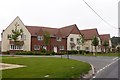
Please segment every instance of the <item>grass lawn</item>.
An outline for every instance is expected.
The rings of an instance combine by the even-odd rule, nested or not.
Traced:
[[[97,53],[96,56],[102,56],[115,57],[120,56],[120,55],[117,54],[119,53]],[[82,54],[77,54],[75,55],[82,56],[93,56],[93,54],[91,53],[89,53],[84,55]]]
[[[39,57],[19,58],[3,57],[2,60],[3,64],[4,63],[19,64],[27,66],[27,67],[13,69],[5,70],[2,71],[2,77],[5,78],[43,78],[47,75],[49,75],[48,78],[79,78],[82,73],[87,73],[91,68],[89,64],[82,62],[74,60],[69,59],[69,60],[64,58],[60,59],[62,58],[53,58]]]

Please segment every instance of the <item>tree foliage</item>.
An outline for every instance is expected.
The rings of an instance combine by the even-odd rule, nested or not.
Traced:
[[[108,46],[109,46],[109,42],[108,41],[104,41],[103,45],[105,48],[105,53]]]
[[[23,34],[23,30],[21,29],[17,29],[17,28],[16,26],[15,30],[12,30],[12,34],[10,35],[8,35],[9,40],[14,40],[12,41],[17,42],[18,41],[18,37]]]
[[[95,36],[92,41],[92,45],[95,46],[95,52],[97,52],[96,46],[97,47],[99,45],[99,41],[97,37]],[[95,55],[95,54],[94,53],[94,55]]]
[[[43,37],[44,37],[44,41],[45,45],[49,45],[50,41],[50,36],[49,32],[45,31]]]

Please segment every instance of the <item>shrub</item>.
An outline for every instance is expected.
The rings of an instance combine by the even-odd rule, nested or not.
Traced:
[[[43,47],[41,50],[42,53],[46,53],[46,51]]]
[[[76,50],[70,50],[72,51],[67,51],[69,55],[70,54],[77,54],[79,52]]]
[[[79,53],[82,54],[86,53],[86,51],[84,50],[79,50]]]

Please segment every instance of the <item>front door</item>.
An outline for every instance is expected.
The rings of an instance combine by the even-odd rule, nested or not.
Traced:
[[[58,47],[54,46],[54,52],[57,53],[57,48]]]

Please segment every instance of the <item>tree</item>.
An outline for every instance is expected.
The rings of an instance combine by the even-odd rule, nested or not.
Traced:
[[[19,41],[18,38],[19,36],[23,34],[23,30],[21,29],[17,29],[17,26],[20,26],[18,24],[16,25],[15,23],[15,30],[12,30],[12,34],[10,35],[8,35],[9,40],[13,40],[14,41],[14,45],[18,45],[17,42]],[[14,52],[13,55],[14,57]]]
[[[84,43],[85,41],[83,35],[81,35],[80,40],[82,45],[82,49],[83,49]]]
[[[99,41],[97,37],[95,36],[92,41],[92,45],[95,46],[95,53],[93,53],[94,56],[97,56],[94,54],[97,53],[97,49],[96,49],[99,43]]]
[[[103,45],[105,49],[105,54],[107,51],[107,47],[109,46],[109,42],[105,40],[103,44]]]
[[[80,36],[79,34],[79,38],[78,43],[80,45],[82,45],[82,51],[83,49],[84,43],[85,41],[83,35]],[[83,54],[83,51],[82,52]]]
[[[50,42],[50,36],[49,32],[45,31],[43,35],[44,39],[44,42],[46,46],[48,46]]]

